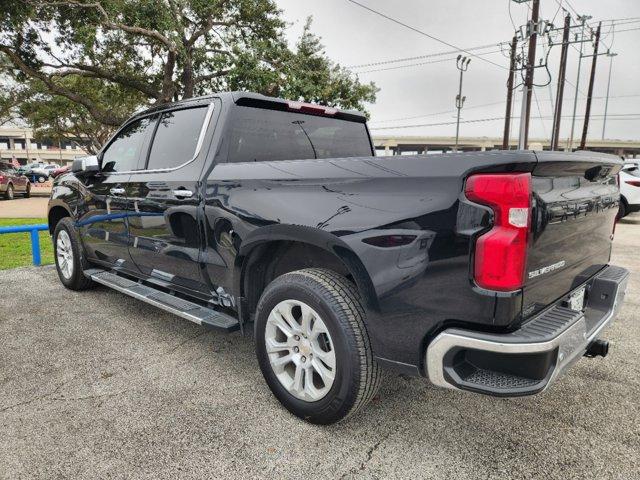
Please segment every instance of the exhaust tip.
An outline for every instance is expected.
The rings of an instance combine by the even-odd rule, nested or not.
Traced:
[[[604,340],[597,339],[589,344],[584,356],[592,358],[598,356],[604,357],[607,356],[609,349],[609,342]]]

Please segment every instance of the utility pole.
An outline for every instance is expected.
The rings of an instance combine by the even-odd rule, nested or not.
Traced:
[[[521,117],[520,124],[519,149],[527,149],[528,145],[529,125],[535,66],[539,15],[540,0],[533,0],[531,19],[528,24],[527,31],[529,38],[528,57],[526,67],[526,73],[525,82],[523,90],[523,95]]]
[[[606,139],[605,138],[606,125],[608,109],[609,98],[611,81],[612,67],[613,58],[618,54],[614,53],[607,52],[607,56],[610,57],[610,63],[609,68],[608,81],[606,97],[603,126],[602,135],[602,140]]]
[[[598,50],[600,41],[601,27],[601,22],[600,22],[596,31],[594,51],[592,61],[592,65],[588,90],[588,94],[583,127],[583,131],[580,146],[581,151],[585,149],[587,135],[588,131],[591,108],[592,99],[598,54]]]
[[[568,14],[565,19],[563,34],[563,39],[560,62],[560,67],[558,77],[558,82],[554,115],[551,143],[551,150],[557,150],[558,148],[562,110],[567,59],[568,51],[571,18]]]
[[[456,62],[456,68],[460,71],[459,84],[459,91],[456,97],[457,119],[456,127],[456,131],[455,146],[454,151],[458,152],[459,136],[459,130],[461,110],[465,102],[466,97],[462,95],[463,73],[468,70],[468,66],[471,60],[472,59],[465,56],[458,55]]]
[[[579,54],[579,60],[578,65],[573,109],[571,129],[568,144],[569,151],[573,151],[573,141],[575,128],[575,124],[579,91],[580,80],[581,66],[583,56],[584,34],[584,28],[587,20],[591,19],[593,17],[585,15],[577,17],[581,22],[581,36]]]
[[[517,38],[518,37],[514,36],[511,44],[510,61],[509,74],[507,84],[507,96],[505,120],[503,142],[502,148],[505,150],[509,150],[510,130],[513,94],[513,87],[515,74],[516,60]]]

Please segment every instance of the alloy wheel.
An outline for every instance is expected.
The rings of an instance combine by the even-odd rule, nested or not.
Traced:
[[[326,396],[334,383],[336,372],[336,356],[333,342],[326,325],[318,313],[305,303],[297,300],[285,300],[276,305],[269,314],[265,330],[265,345],[271,367],[282,386],[294,397],[309,402],[319,401]]]
[[[58,266],[64,278],[69,279],[72,277],[74,264],[73,254],[71,241],[67,231],[61,230],[58,235],[56,242],[56,253]]]

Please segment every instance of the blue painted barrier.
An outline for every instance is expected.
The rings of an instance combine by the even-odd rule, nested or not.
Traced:
[[[33,265],[37,266],[41,266],[41,257],[39,237],[38,231],[48,230],[48,224],[34,224],[32,225],[24,225],[14,226],[0,227],[0,234],[21,233],[30,232]]]

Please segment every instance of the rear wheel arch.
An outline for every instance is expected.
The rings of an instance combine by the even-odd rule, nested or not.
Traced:
[[[321,268],[330,270],[350,280],[356,287],[365,306],[377,308],[377,298],[370,278],[364,266],[355,253],[338,238],[326,232],[321,232],[310,242],[308,234],[303,238],[292,235],[270,239],[264,238],[259,241],[244,244],[236,261],[236,290],[245,300],[246,310],[243,314],[243,320],[248,321],[249,315],[254,312],[263,291],[272,280],[287,273],[307,268]]]

